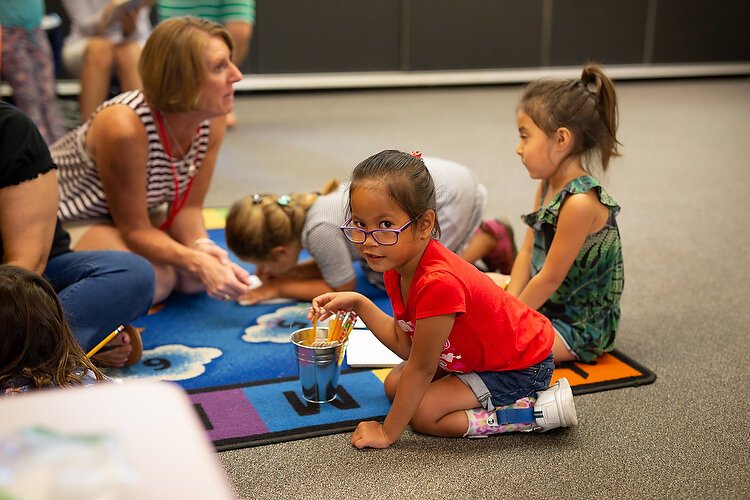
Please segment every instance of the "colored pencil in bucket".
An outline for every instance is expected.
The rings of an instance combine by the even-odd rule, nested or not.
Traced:
[[[312,344],[316,340],[317,334],[317,324],[319,316],[317,313],[314,313],[313,317],[311,334],[311,338],[309,339],[308,340],[308,344]]]

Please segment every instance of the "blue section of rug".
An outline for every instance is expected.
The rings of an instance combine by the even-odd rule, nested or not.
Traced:
[[[187,390],[210,437],[218,450],[231,449],[328,434],[351,431],[360,420],[382,420],[391,406],[383,391],[382,371],[349,369],[344,358],[336,400],[321,404],[306,402],[302,396],[294,347],[289,338],[292,331],[309,326],[306,315],[311,303],[290,301],[246,307],[209,298],[206,294],[190,296],[175,294],[159,308],[133,324],[143,329],[144,354],[140,362],[132,367],[107,372],[114,378],[147,378],[173,381]],[[565,376],[570,381],[575,395],[651,383],[657,378],[654,373],[618,351],[614,351],[591,363],[564,363],[557,368],[553,377]],[[369,284],[357,264],[358,291],[370,298],[387,313],[393,313],[386,293]],[[224,230],[211,230],[210,237],[225,249]],[[249,272],[253,272],[253,266],[245,265]]]
[[[310,325],[305,315],[311,303],[290,301],[265,305],[245,306],[210,299],[205,293],[198,295],[173,295],[159,308],[133,324],[143,329],[144,356],[135,366],[108,372],[115,378],[148,378],[174,381],[188,391],[213,441],[219,449],[234,448],[349,430],[361,419],[383,418],[390,405],[384,394],[381,380],[369,370],[349,370],[344,360],[337,399],[333,403],[321,404],[306,403],[302,397],[294,348],[289,339],[291,332]],[[357,265],[359,291],[372,299],[385,311],[391,312],[390,304],[384,292],[368,284],[361,270]],[[211,230],[210,237],[226,249],[223,230]],[[243,264],[252,273],[254,266]]]

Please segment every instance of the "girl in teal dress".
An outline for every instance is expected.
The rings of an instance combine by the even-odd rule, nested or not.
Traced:
[[[553,353],[556,363],[574,360],[592,362],[598,356],[613,349],[620,316],[620,299],[623,288],[623,263],[620,236],[616,220],[620,207],[591,174],[593,164],[600,163],[602,172],[606,172],[610,159],[619,156],[616,134],[618,123],[616,95],[613,83],[598,65],[586,65],[580,80],[540,80],[529,84],[521,100],[516,117],[520,140],[517,151],[531,178],[540,180],[532,212],[522,218],[529,228],[514,264],[507,290],[548,317],[556,331]]]

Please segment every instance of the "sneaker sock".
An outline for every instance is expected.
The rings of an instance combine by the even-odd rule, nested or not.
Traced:
[[[492,435],[510,432],[531,431],[537,427],[532,413],[536,398],[526,397],[518,400],[512,404],[499,407],[492,411],[481,409],[473,409],[465,410],[468,418],[468,428],[462,437],[475,438],[483,438]]]

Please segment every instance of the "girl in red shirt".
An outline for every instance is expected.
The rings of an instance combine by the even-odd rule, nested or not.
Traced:
[[[497,286],[489,277],[433,239],[440,235],[435,209],[435,191],[433,181],[419,154],[387,150],[364,160],[353,171],[349,193],[349,219],[341,229],[372,269],[384,273],[385,286],[393,307],[394,317],[389,316],[363,295],[353,292],[327,293],[314,298],[311,316],[318,313],[323,320],[339,310],[354,311],[380,341],[405,361],[391,371],[383,384],[392,407],[383,423],[369,421],[360,423],[350,439],[355,447],[385,448],[396,441],[408,425],[418,432],[445,437],[477,437],[517,430],[544,430],[578,423],[569,385],[564,379],[548,390],[538,393],[549,386],[554,367],[551,352],[555,332],[546,318]]]

